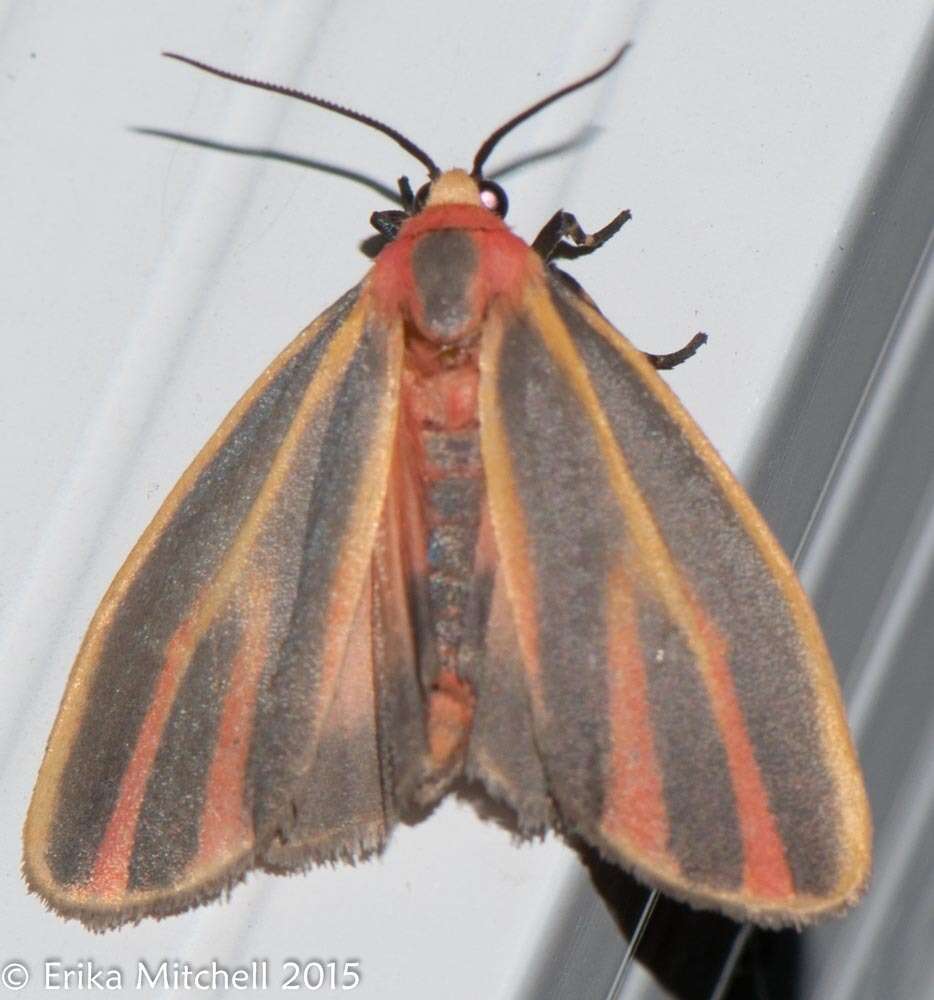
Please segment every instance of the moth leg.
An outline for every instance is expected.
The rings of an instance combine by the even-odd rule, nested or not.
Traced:
[[[532,249],[544,260],[548,261],[559,258],[572,259],[588,254],[597,249],[619,231],[623,224],[631,218],[630,210],[623,210],[607,225],[591,235],[584,231],[573,214],[559,209],[539,233],[532,245]]]
[[[403,207],[407,214],[414,214],[416,206],[416,197],[407,176],[401,176],[397,182]]]
[[[416,212],[416,199],[409,181],[407,177],[402,176],[397,181],[402,209],[392,209],[373,212],[370,218],[371,225],[388,241],[395,239],[402,224]]]
[[[691,358],[708,339],[707,333],[699,332],[682,348],[673,352],[659,355],[646,352],[642,352],[656,370],[671,370]]]
[[[375,211],[371,216],[370,221],[372,226],[385,238],[389,241],[395,239],[402,224],[416,212],[416,198],[408,178],[402,175],[397,181],[402,209]]]
[[[699,332],[685,346],[674,352],[663,354],[654,354],[647,352],[642,352],[656,370],[671,370],[691,358],[708,339],[707,333]],[[549,268],[551,272],[566,288],[585,302],[596,311],[602,315],[598,306],[576,279],[553,264],[549,264]]]
[[[402,225],[409,217],[408,212],[401,210],[383,210],[373,212],[370,218],[371,225],[388,241],[395,239]]]

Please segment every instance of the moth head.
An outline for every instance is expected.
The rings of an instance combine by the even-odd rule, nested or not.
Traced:
[[[445,172],[435,179],[422,186],[415,196],[415,210],[419,212],[422,208],[450,204],[467,204],[486,208],[500,217],[505,217],[508,207],[508,201],[505,191],[495,182],[482,177],[478,179],[459,167]]]

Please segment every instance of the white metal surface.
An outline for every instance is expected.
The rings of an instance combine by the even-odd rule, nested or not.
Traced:
[[[0,275],[0,531],[0,662],[3,668],[0,782],[6,806],[0,849],[0,962],[20,958],[35,977],[21,996],[42,996],[43,962],[91,959],[133,980],[139,960],[235,966],[266,958],[276,996],[285,959],[360,959],[363,997],[517,998],[543,969],[569,913],[591,892],[593,921],[611,931],[607,947],[622,947],[576,855],[558,839],[522,845],[460,801],[448,801],[419,827],[399,829],[380,860],[286,879],[253,874],[227,903],[98,937],[44,912],[18,879],[19,829],[46,738],[82,631],[114,571],[188,461],[255,375],[302,326],[360,277],[368,263],[358,250],[371,210],[392,206],[371,187],[336,174],[349,169],[391,189],[402,171],[420,183],[419,166],[383,138],[315,109],[227,84],[158,58],[159,49],[175,49],[240,72],[306,88],[369,112],[411,134],[443,165],[465,162],[492,127],[549,90],[595,67],[626,37],[636,43],[618,73],[515,132],[494,156],[493,170],[577,137],[575,146],[505,174],[513,226],[527,239],[560,206],[594,229],[627,206],[635,218],[610,245],[572,269],[612,320],[645,351],[673,350],[700,328],[712,334],[701,356],[669,378],[730,465],[747,470],[803,344],[816,294],[852,235],[848,212],[865,184],[927,24],[926,1],[755,4],[732,0],[698,6],[656,1],[576,5],[552,0],[468,4],[340,2],[97,2],[8,4],[0,9]],[[599,983],[576,979],[577,996],[599,996]],[[184,142],[138,131],[175,132]],[[284,163],[260,151],[309,161]]]

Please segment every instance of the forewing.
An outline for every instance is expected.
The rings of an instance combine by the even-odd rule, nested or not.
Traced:
[[[216,894],[242,874],[291,817],[296,788],[315,758],[338,682],[370,560],[385,490],[397,407],[402,345],[401,326],[375,320],[364,293],[353,290],[317,320],[288,347],[244,396],[181,479],[121,569],[92,621],[71,675],[40,773],[24,832],[24,868],[30,887],[56,909],[96,927],[173,911]]]
[[[765,923],[801,923],[853,901],[867,878],[870,832],[865,794],[847,730],[836,680],[817,622],[790,565],[746,495],[654,370],[587,302],[554,280],[530,283],[521,311],[492,314],[483,343],[480,402],[483,456],[495,537],[524,674],[534,733],[548,788],[563,821],[614,859],[684,899]]]
[[[459,669],[475,691],[475,705],[466,763],[467,776],[480,781],[492,796],[508,803],[514,810],[520,831],[527,834],[542,833],[554,820],[554,811],[534,730],[529,677],[518,635],[517,605],[508,596],[503,563],[499,556],[493,531],[489,502],[485,503],[479,533],[476,571],[465,621],[464,641]],[[518,527],[509,523],[507,531]]]
[[[411,442],[400,419],[395,436],[389,481],[370,564],[363,584],[350,637],[339,672],[336,691],[322,726],[315,758],[293,795],[293,821],[279,832],[261,856],[263,863],[273,868],[301,868],[324,860],[355,859],[380,849],[399,816],[409,809],[429,767],[424,698],[419,680],[420,645],[417,634],[419,602],[414,583],[424,562],[424,540],[417,486],[413,479]]]

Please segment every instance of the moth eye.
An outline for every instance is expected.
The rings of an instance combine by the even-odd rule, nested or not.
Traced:
[[[420,211],[424,208],[431,190],[431,183],[429,182],[420,187],[415,197],[415,207],[416,211]]]
[[[508,199],[504,190],[497,183],[487,180],[480,181],[480,195],[481,203],[488,209],[501,217],[505,217],[508,210]]]

